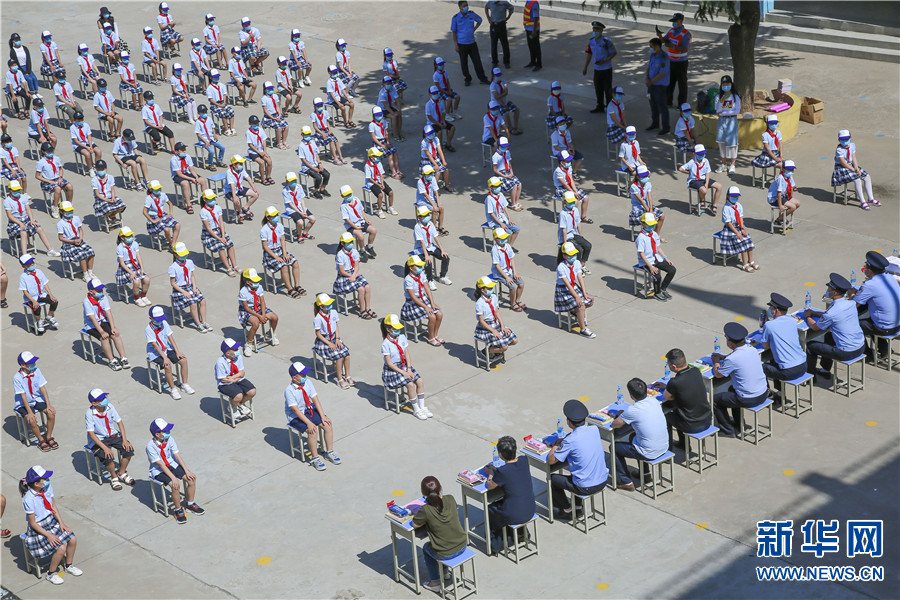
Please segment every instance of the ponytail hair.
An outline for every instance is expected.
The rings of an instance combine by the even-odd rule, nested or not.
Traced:
[[[421,492],[426,498],[426,504],[433,507],[439,512],[443,512],[444,506],[441,496],[442,489],[439,480],[433,476],[426,476],[421,483]]]
[[[411,267],[410,265],[405,263],[404,266],[404,277],[410,274],[411,272]]]
[[[388,336],[388,332],[387,325],[383,322],[385,321],[381,320],[380,325],[381,335],[383,339],[387,338]]]
[[[476,301],[483,296],[483,291],[481,287],[476,286],[473,296]]]
[[[29,488],[27,483],[25,479],[24,478],[19,480],[18,486],[19,492],[21,496],[24,496],[27,492]]]

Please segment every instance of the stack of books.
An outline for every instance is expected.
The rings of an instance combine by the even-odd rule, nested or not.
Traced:
[[[459,482],[470,487],[475,487],[484,482],[486,478],[479,473],[471,470],[464,470],[458,474],[457,478]]]
[[[530,435],[524,438],[525,448],[534,453],[540,455],[549,452],[550,448],[541,438],[533,435]]]

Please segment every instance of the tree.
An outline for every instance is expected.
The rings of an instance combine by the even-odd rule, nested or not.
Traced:
[[[759,2],[752,0],[737,2],[733,0],[702,0],[697,3],[694,18],[702,22],[723,15],[732,23],[728,30],[729,44],[732,61],[735,92],[740,96],[743,106],[752,107],[755,85],[755,49],[760,19],[760,7]],[[609,9],[617,19],[628,13],[636,19],[633,3],[628,0],[600,0],[598,10]],[[661,2],[654,0],[650,2],[651,10],[659,7]],[[684,1],[684,9],[690,8],[690,2]],[[639,0],[638,5],[644,5],[643,0]],[[586,4],[586,0],[582,4],[583,9]],[[739,5],[739,11],[735,9]]]

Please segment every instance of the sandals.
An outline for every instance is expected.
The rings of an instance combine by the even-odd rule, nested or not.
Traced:
[[[349,376],[348,375],[345,379],[345,380],[349,387],[350,386],[355,386],[356,384],[354,380]]]
[[[122,474],[119,479],[125,484],[130,486],[134,486],[135,485],[135,481],[133,477],[132,477],[126,473]]]
[[[522,312],[526,308],[524,304],[517,302],[511,306],[511,309],[516,312]]]
[[[377,314],[372,310],[371,309],[361,313],[360,317],[367,320],[370,319],[377,318]]]
[[[48,442],[42,440],[38,442],[39,449],[43,452],[48,452],[52,450],[52,449]]]
[[[5,298],[1,300],[0,301],[0,308],[8,308],[8,303],[6,299]]]
[[[300,243],[301,243],[306,240],[312,240],[316,239],[313,235],[309,234],[301,234],[299,237]]]
[[[430,338],[427,343],[432,346],[438,347],[442,345],[442,342],[438,339],[440,338]]]
[[[297,290],[296,288],[293,288],[288,291],[288,294],[293,298],[299,298],[301,295]]]
[[[741,266],[741,270],[746,272],[751,273],[755,271],[754,267],[750,264],[745,264]]]
[[[187,214],[194,214],[194,210],[191,204],[188,204],[185,210],[186,210]]]
[[[49,437],[46,441],[52,450],[55,450],[59,448],[59,445],[53,437]]]
[[[345,379],[341,378],[337,379],[337,383],[342,390],[346,390],[350,388],[350,386]]]
[[[438,231],[440,236],[446,236],[450,234],[449,230],[446,229],[442,227],[441,228],[437,228]]]
[[[594,222],[594,220],[586,217],[582,217],[581,220],[583,222],[589,224],[593,224]]]
[[[299,286],[296,286],[296,287],[290,290],[291,296],[296,298],[297,297],[303,296],[307,294],[307,291],[303,288]],[[293,296],[294,293],[298,294],[296,295],[298,296]]]
[[[114,478],[110,480],[111,486],[114,491],[120,491],[124,488],[123,487],[119,479],[120,478]]]
[[[748,264],[755,270],[759,270],[760,268],[760,266],[754,261],[752,261]]]

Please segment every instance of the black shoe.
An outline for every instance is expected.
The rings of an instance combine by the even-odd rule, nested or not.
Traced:
[[[814,375],[815,377],[819,377],[829,381],[832,379],[832,374],[831,372],[821,368],[819,368]]]
[[[185,514],[184,509],[180,509],[175,512],[175,518],[178,524],[183,524],[187,523],[187,519]]]
[[[483,80],[479,80],[480,85],[481,84],[488,85],[490,84],[490,81],[486,79],[481,79]]]
[[[657,125],[651,125],[644,130],[649,131],[651,131],[659,128],[659,126]]]
[[[511,65],[507,63],[508,64],[504,64],[504,69],[508,70],[511,69]]]
[[[668,299],[664,296],[663,296],[661,292],[658,292],[654,294],[654,298],[659,301],[663,302],[667,302]]]
[[[464,81],[464,85],[467,87],[471,85],[472,82],[471,79],[469,79]]]
[[[364,248],[366,252],[371,258],[375,258],[377,255],[374,248],[369,246],[368,246]]]
[[[364,263],[368,261],[368,255],[363,251],[359,253],[360,259],[360,261]]]
[[[604,112],[604,109],[602,107],[598,106],[588,112],[593,113],[595,114]]]
[[[661,129],[658,133],[658,135],[665,135],[671,132],[669,128],[663,128],[665,129]]]
[[[670,445],[671,448],[676,448],[681,450],[685,450],[686,446],[686,443],[684,438],[680,438],[676,440],[671,442]]]
[[[188,503],[186,506],[187,510],[189,510],[196,515],[201,515],[205,514],[205,510],[195,503]]]
[[[539,66],[535,66],[532,70],[532,72],[536,72],[542,70],[542,66],[538,65]]]
[[[523,66],[523,69],[531,68],[536,66],[533,62],[529,62],[529,63]],[[509,68],[509,66],[506,67]]]
[[[320,194],[325,197],[329,197],[332,195],[326,189],[322,189],[320,193]]]
[[[672,298],[671,294],[669,294],[667,290],[659,290],[661,291],[657,294],[661,295],[667,300]]]

